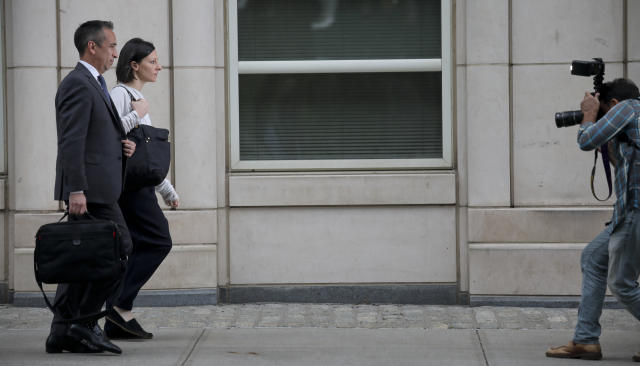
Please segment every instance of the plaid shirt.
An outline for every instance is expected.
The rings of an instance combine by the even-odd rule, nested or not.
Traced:
[[[582,124],[578,131],[578,144],[582,150],[592,150],[611,141],[613,153],[612,157],[615,161],[615,186],[616,200],[611,222],[613,230],[621,222],[630,208],[640,208],[639,198],[640,194],[640,153],[636,152],[634,166],[631,172],[632,176],[628,177],[634,145],[628,141],[621,141],[613,137],[624,134],[639,147],[640,145],[640,128],[638,119],[640,115],[640,101],[636,99],[629,99],[621,102],[610,109],[608,113],[595,123],[589,122]]]

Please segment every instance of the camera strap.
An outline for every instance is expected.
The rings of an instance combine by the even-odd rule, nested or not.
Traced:
[[[594,187],[594,183],[597,161],[598,153],[598,149],[595,150],[594,160],[594,164],[592,169],[590,182],[591,186],[592,195],[599,201],[606,201],[611,197],[612,193],[612,184],[611,171],[609,161],[608,150],[608,146],[605,144],[601,150],[602,159],[609,192],[607,198],[601,199],[596,195]]]

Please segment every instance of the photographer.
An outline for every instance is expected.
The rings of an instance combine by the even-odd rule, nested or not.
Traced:
[[[566,345],[549,349],[546,353],[546,357],[588,359],[601,359],[602,355],[599,340],[601,329],[599,322],[605,296],[607,282],[611,291],[633,316],[640,321],[640,289],[636,281],[640,273],[640,151],[640,128],[638,119],[640,115],[640,104],[638,88],[631,80],[619,78],[602,85],[599,94],[592,95],[587,92],[581,104],[583,118],[578,133],[578,144],[582,150],[593,150],[597,148],[607,148],[615,169],[615,186],[616,200],[611,221],[601,233],[583,249],[581,258],[582,278],[581,297],[576,328],[573,340]],[[633,356],[633,361],[640,362],[640,351]],[[605,115],[597,120],[598,111]]]

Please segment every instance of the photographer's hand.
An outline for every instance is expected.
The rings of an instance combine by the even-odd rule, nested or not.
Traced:
[[[598,98],[600,93],[596,93],[594,97],[591,93],[587,91],[581,103],[581,109],[583,116],[582,124],[589,122],[596,122],[598,111],[600,107],[600,103]]]

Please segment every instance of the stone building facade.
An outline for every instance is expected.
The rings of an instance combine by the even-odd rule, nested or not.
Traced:
[[[577,109],[585,90],[592,89],[592,79],[569,75],[570,60],[600,57],[606,61],[605,81],[622,76],[640,81],[640,40],[634,37],[640,29],[640,3],[627,0],[438,0],[434,1],[384,0],[286,2],[278,0],[112,0],[3,0],[2,13],[3,127],[0,131],[0,291],[2,300],[27,305],[40,298],[33,276],[33,236],[38,227],[61,217],[61,205],[53,200],[56,142],[54,99],[58,83],[75,65],[78,57],[72,41],[74,29],[86,19],[112,19],[120,48],[129,38],[138,37],[154,42],[163,68],[156,83],[145,86],[154,124],[170,129],[173,143],[171,178],[182,200],[179,210],[167,211],[174,243],[173,250],[141,295],[141,301],[176,304],[273,301],[435,303],[440,304],[524,301],[542,298],[551,301],[580,294],[580,249],[598,233],[610,215],[612,200],[600,204],[591,197],[588,180],[593,156],[577,149],[575,128],[556,129],[553,119],[555,111]],[[385,112],[387,105],[407,112],[406,123],[428,117],[434,128],[420,130],[424,139],[412,146],[411,128],[392,118],[375,122],[392,127],[371,138],[401,141],[382,151],[363,145],[336,151],[326,132],[334,121],[341,132],[353,128],[357,136],[377,133],[351,118],[353,112],[370,119],[372,110]],[[337,40],[321,33],[342,25],[364,40],[354,46],[331,47]],[[338,121],[325,119],[303,131],[282,122],[294,112],[308,119],[326,113]],[[410,39],[412,24],[420,34],[416,56],[410,43],[397,45],[395,39]],[[357,86],[382,102],[358,99]],[[109,87],[115,85],[115,70],[105,73]],[[374,26],[389,13],[384,32]],[[388,86],[395,88],[390,93],[373,93]],[[303,150],[317,142],[317,152]],[[596,190],[607,190],[600,178]],[[279,21],[263,21],[277,14]],[[295,148],[278,150],[287,143]],[[318,104],[326,97],[330,106]],[[281,131],[299,131],[290,136]]]

